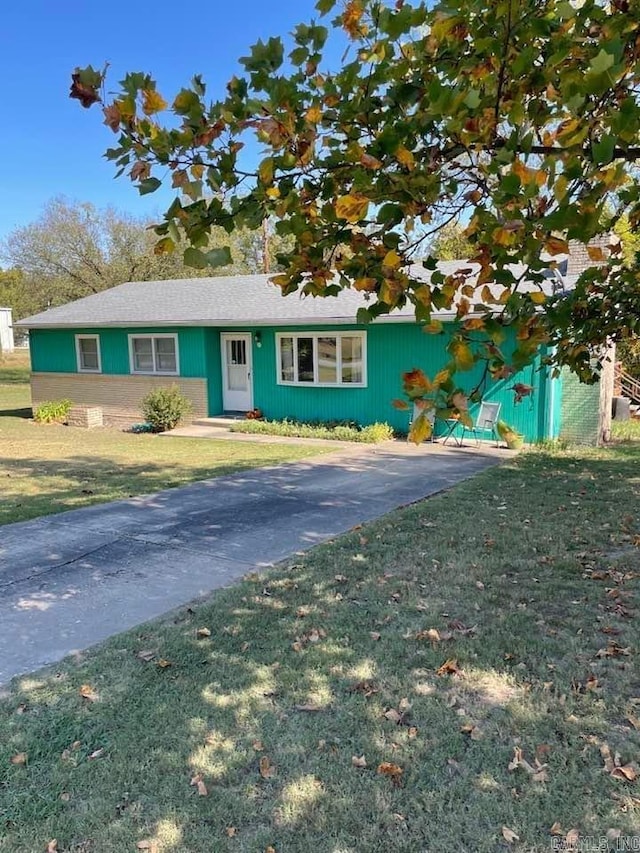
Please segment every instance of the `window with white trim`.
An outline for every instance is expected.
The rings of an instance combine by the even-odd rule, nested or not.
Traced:
[[[342,332],[338,333],[316,332],[303,333],[278,333],[276,350],[278,383],[299,385],[364,387],[366,383],[366,334],[362,332]]]
[[[178,375],[179,371],[177,334],[162,334],[160,335],[130,335],[129,339],[131,372],[137,374],[153,374]]]
[[[98,335],[76,335],[76,344],[77,368],[79,372],[84,372],[101,373],[101,359],[99,337]]]

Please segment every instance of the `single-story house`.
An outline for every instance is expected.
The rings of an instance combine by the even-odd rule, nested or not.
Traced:
[[[312,421],[352,420],[360,423],[387,422],[400,431],[408,428],[408,413],[393,408],[391,399],[401,397],[401,373],[419,366],[431,377],[451,359],[446,351],[449,334],[427,335],[416,322],[410,306],[365,325],[356,323],[357,309],[366,303],[364,294],[347,288],[336,297],[317,298],[294,295],[283,297],[265,274],[127,283],[21,320],[17,325],[29,330],[33,404],[67,397],[76,405],[102,407],[105,421],[125,426],[141,420],[140,401],[150,389],[175,383],[192,402],[194,419],[259,408],[267,418]],[[569,375],[553,378],[541,365],[542,352],[533,364],[508,379],[489,384],[484,398],[502,403],[501,417],[532,442],[562,436],[575,420],[576,409],[582,407],[578,433],[587,420],[597,430],[598,389],[580,385]],[[533,393],[517,404],[512,387],[517,381],[533,386]],[[455,314],[439,311],[436,315],[451,331]],[[444,273],[454,273],[462,262],[441,263]],[[470,385],[477,377],[469,374]]]

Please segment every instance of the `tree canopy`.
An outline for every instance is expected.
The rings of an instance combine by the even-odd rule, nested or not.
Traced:
[[[10,306],[17,318],[130,281],[178,278],[211,274],[211,269],[195,270],[185,264],[181,253],[170,254],[156,250],[157,239],[149,221],[133,217],[110,208],[100,209],[89,203],[56,198],[48,202],[39,218],[33,222],[10,233],[0,248],[0,255],[11,268],[0,274],[0,303]],[[229,256],[227,266],[218,268],[215,273],[236,274],[262,271],[264,264],[264,241],[262,232],[239,229],[230,237],[220,228],[214,228],[209,236],[209,248]],[[274,253],[283,243],[272,238],[267,249],[272,270],[276,262]],[[223,247],[231,241],[231,250]]]
[[[440,334],[442,327],[432,315],[438,309],[454,311],[459,322],[448,346],[452,360],[442,386],[451,398],[457,390],[452,375],[486,358],[494,375],[505,375],[548,343],[548,363],[571,366],[584,380],[594,379],[594,352],[640,328],[640,292],[636,269],[621,264],[617,254],[592,248],[593,264],[570,293],[549,294],[544,275],[573,239],[586,243],[612,229],[623,214],[634,231],[640,221],[640,186],[636,164],[640,154],[640,17],[636,0],[444,0],[435,3],[373,0],[317,0],[320,20],[296,26],[288,49],[279,36],[258,42],[242,60],[244,75],[232,77],[223,96],[210,101],[200,75],[168,102],[147,73],[128,73],[114,98],[105,94],[104,73],[89,67],[75,71],[70,95],[87,107],[100,102],[106,124],[118,137],[106,155],[144,193],[153,192],[166,180],[179,192],[157,228],[158,250],[170,254],[181,248],[186,262],[201,266],[226,263],[224,252],[207,248],[211,228],[257,228],[265,217],[276,217],[278,234],[292,237],[291,249],[279,257],[284,270],[273,279],[283,292],[327,296],[352,286],[369,296],[357,319],[365,322],[411,302],[426,331]],[[423,250],[439,228],[463,214],[474,265],[445,277]],[[324,67],[326,39],[336,36],[349,42],[340,68]],[[256,136],[264,154],[255,170],[244,167],[242,149],[250,134]],[[517,348],[508,359],[499,350],[508,326],[515,328]],[[424,397],[424,376],[418,376],[418,386],[406,385],[411,398]],[[415,258],[432,274],[429,283],[411,271]],[[515,263],[526,265],[526,275],[514,270]]]

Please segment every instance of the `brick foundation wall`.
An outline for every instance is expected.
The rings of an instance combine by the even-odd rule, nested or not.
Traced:
[[[31,374],[32,403],[34,408],[46,401],[68,399],[77,406],[102,408],[105,425],[124,427],[141,421],[140,402],[147,393],[155,388],[177,385],[182,394],[192,401],[193,412],[186,420],[208,416],[207,383],[205,379],[153,376],[58,373],[43,372]]]

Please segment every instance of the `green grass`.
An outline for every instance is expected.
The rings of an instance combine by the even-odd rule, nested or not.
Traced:
[[[0,355],[0,385],[5,384],[25,384],[29,382],[30,373],[29,352],[22,350],[17,350],[10,354]]]
[[[147,434],[134,435],[113,429],[86,430],[53,424],[45,425],[32,423],[28,385],[0,385],[0,525],[88,505],[183,485],[194,481],[278,463],[302,459],[331,450],[333,446],[270,444],[162,437]]]
[[[615,829],[624,836],[640,834],[640,783],[626,782],[604,771],[602,748],[624,764],[638,760],[640,741],[637,619],[640,445],[629,443],[598,451],[532,451],[425,502],[407,507],[263,574],[248,576],[243,582],[163,621],[143,626],[51,671],[18,680],[0,708],[0,851],[34,853],[57,837],[59,850],[104,853],[134,850],[139,841],[155,841],[161,853],[257,853],[271,846],[279,853],[376,853],[380,851],[549,851],[553,824],[598,838]],[[523,767],[508,769],[517,747],[530,764],[541,763],[537,779]],[[385,761],[403,768],[397,783],[376,770]],[[460,673],[438,676],[438,667],[454,658]],[[512,829],[521,840],[507,844],[501,828]],[[94,702],[80,696],[82,684],[95,691]],[[260,759],[265,757],[274,775],[261,776]],[[189,782],[200,773],[208,795]],[[26,764],[11,764],[11,757],[25,752]],[[351,759],[363,756],[367,766],[356,768]],[[441,640],[427,638],[429,628],[441,632]]]
[[[640,419],[636,418],[625,421],[613,421],[612,428],[613,438],[619,441],[640,441]]]

